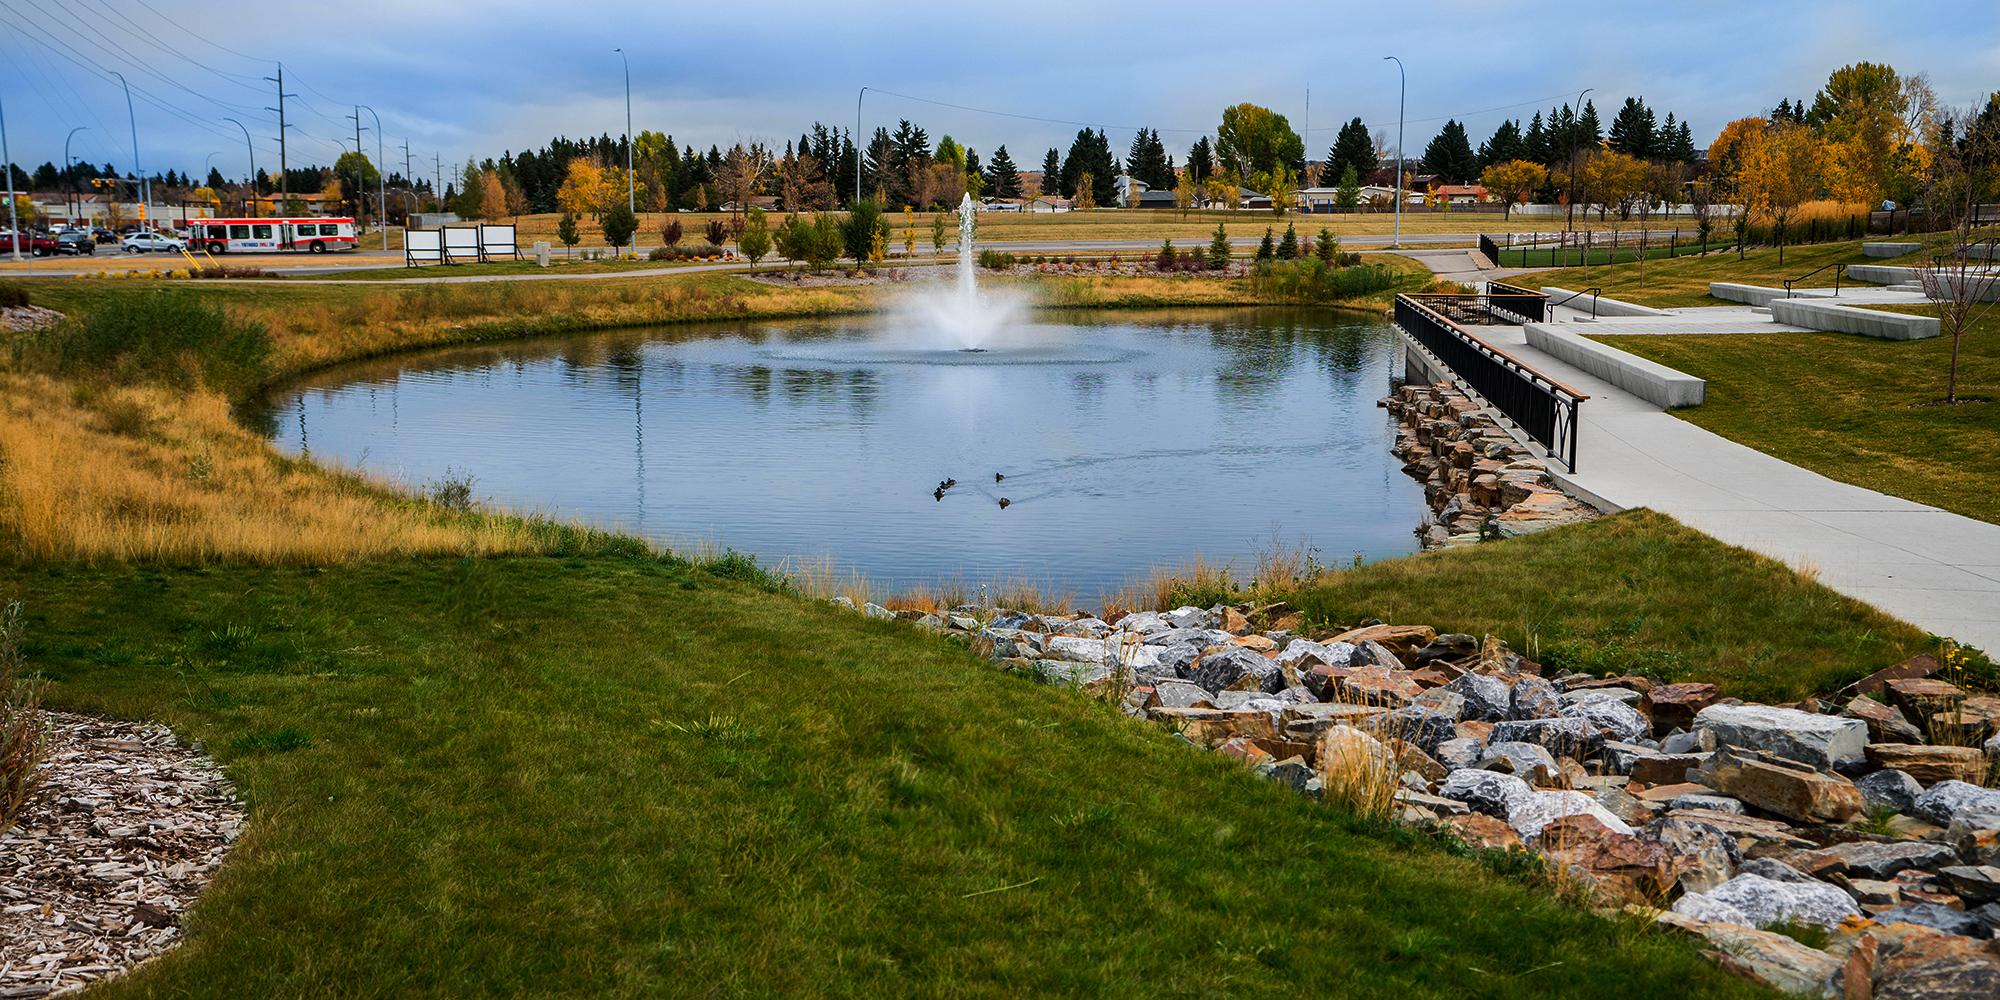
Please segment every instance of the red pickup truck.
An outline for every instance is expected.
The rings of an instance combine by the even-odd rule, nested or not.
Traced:
[[[60,252],[60,245],[55,238],[42,234],[0,233],[0,254],[11,256],[17,246],[21,252],[31,254],[37,257],[51,256]]]

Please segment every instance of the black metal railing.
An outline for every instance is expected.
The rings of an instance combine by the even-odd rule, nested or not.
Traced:
[[[1506,311],[1527,322],[1543,322],[1547,317],[1546,302],[1547,296],[1537,291],[1499,281],[1487,281],[1487,291],[1490,305],[1494,308]]]
[[[1793,278],[1785,279],[1783,283],[1787,299],[1793,298],[1792,293],[1795,283],[1804,281],[1830,268],[1834,268],[1834,295],[1838,297],[1841,285],[1841,281],[1848,266],[1846,262],[1832,262]]]
[[[1480,250],[1495,266],[1499,266],[1501,262],[1500,248],[1492,238],[1484,234],[1480,234],[1478,238],[1478,245]]]
[[[1598,286],[1593,286],[1572,293],[1560,300],[1546,304],[1547,314],[1553,317],[1555,309],[1565,305],[1578,298],[1588,294],[1591,298],[1591,317],[1594,322],[1598,317],[1597,308],[1602,289]]]
[[[1578,407],[1588,396],[1536,370],[1472,334],[1448,317],[1443,310],[1460,311],[1463,307],[1448,301],[1463,297],[1396,295],[1393,322],[1462,382],[1548,450],[1549,455],[1562,461],[1570,472],[1576,471]]]

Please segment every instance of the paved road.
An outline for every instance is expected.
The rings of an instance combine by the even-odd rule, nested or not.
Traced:
[[[1645,507],[1667,514],[1714,537],[1817,574],[1821,583],[1926,629],[1990,651],[2000,650],[2000,526],[1831,479],[1715,434],[1528,346],[1521,327],[1480,327],[1479,333],[1531,366],[1590,395],[1580,408],[1578,471],[1560,477],[1571,487],[1618,509]],[[1770,322],[1768,315],[1727,308],[1675,310],[1683,333],[1782,332],[1791,329]],[[1647,318],[1647,332],[1660,332],[1660,322]],[[1589,329],[1614,332],[1609,322]]]

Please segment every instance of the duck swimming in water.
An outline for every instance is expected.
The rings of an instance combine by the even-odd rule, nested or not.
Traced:
[[[944,492],[943,488],[940,487],[933,491],[934,500],[941,502]]]
[[[997,483],[1003,481],[1005,477],[1004,474],[996,472],[994,475],[994,481]]]
[[[943,482],[943,488],[948,490],[956,485],[956,481],[955,478],[949,478]]]
[[[1011,502],[1008,498],[1002,497],[998,501],[998,506],[1003,510],[1009,506],[1010,506]]]

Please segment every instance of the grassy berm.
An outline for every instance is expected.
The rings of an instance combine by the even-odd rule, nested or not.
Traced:
[[[1760,995],[1674,939],[1584,912],[1538,882],[1350,818],[1070,692],[1003,675],[942,638],[653,558],[609,556],[386,560],[329,569],[0,568],[0,592],[29,601],[30,658],[54,680],[53,701],[82,711],[167,721],[222,759],[252,806],[250,831],[193,914],[185,947],[92,996],[939,996],[1087,996],[1716,997]]]

